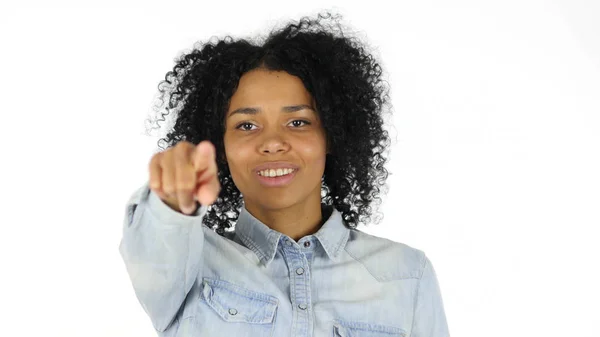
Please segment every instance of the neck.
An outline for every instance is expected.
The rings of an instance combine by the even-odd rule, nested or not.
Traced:
[[[265,207],[260,204],[245,200],[245,207],[250,214],[262,222],[270,228],[288,236],[296,241],[300,240],[302,237],[316,233],[325,221],[321,209],[321,199],[319,193],[318,197],[309,197],[304,201],[285,208],[274,209]]]

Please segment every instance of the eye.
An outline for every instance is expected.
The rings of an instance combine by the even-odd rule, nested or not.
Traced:
[[[255,125],[249,122],[242,122],[236,126],[236,129],[239,129],[243,131],[253,131],[250,127]],[[298,128],[305,125],[309,125],[312,124],[308,121],[304,120],[294,120],[290,123],[295,123],[295,128]]]
[[[248,122],[243,122],[236,126],[236,129],[240,129],[240,127],[246,126],[251,125],[249,126],[253,126],[253,124]],[[252,131],[246,128],[241,128],[245,131]]]
[[[293,123],[298,122],[305,123],[305,125],[309,125],[312,124],[308,121],[304,120],[295,120],[290,123]],[[302,126],[304,125],[298,125],[296,124],[297,127]]]

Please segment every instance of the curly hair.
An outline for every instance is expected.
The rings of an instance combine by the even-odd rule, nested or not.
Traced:
[[[164,117],[172,110],[176,116],[165,138],[159,138],[158,147],[163,150],[162,141],[170,147],[183,140],[196,144],[206,139],[214,144],[217,152],[218,178],[222,188],[216,201],[208,209],[202,223],[221,235],[232,230],[241,210],[243,199],[231,176],[226,159],[223,139],[225,130],[224,116],[229,107],[229,102],[243,74],[257,68],[286,72],[300,78],[316,103],[316,109],[323,124],[331,153],[327,154],[321,189],[322,204],[332,205],[341,213],[345,226],[355,229],[359,223],[367,224],[371,222],[371,203],[381,204],[380,192],[387,192],[386,180],[389,174],[385,167],[390,139],[384,127],[383,113],[388,112],[389,88],[382,79],[382,69],[373,56],[365,52],[365,43],[354,37],[345,36],[338,21],[340,16],[319,13],[316,19],[305,17],[280,29],[273,29],[263,42],[254,43],[250,38],[235,40],[229,35],[215,42],[200,43],[193,50],[178,57],[173,68],[158,85],[161,104],[155,107],[162,108],[168,95],[166,112],[153,122],[165,121]],[[325,19],[331,19],[335,24],[321,23]],[[372,222],[379,223],[381,216]]]

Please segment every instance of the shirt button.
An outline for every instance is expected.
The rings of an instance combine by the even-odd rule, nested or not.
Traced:
[[[304,273],[304,269],[301,267],[296,269],[296,273],[299,275],[302,275]]]
[[[234,315],[238,314],[237,313],[237,310],[233,308],[230,308],[229,310],[229,314]]]
[[[299,304],[298,306],[301,310],[305,310],[307,307],[307,305],[305,304]]]
[[[289,240],[286,240],[286,244],[289,246],[293,245],[291,244],[293,243]]]
[[[305,241],[307,242],[304,242],[304,247],[309,247],[310,246],[310,242],[309,241]]]

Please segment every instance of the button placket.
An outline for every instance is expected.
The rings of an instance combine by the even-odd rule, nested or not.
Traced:
[[[293,258],[294,263],[290,263],[290,266],[295,265],[295,277],[292,277],[292,281],[298,286],[294,287],[301,292],[295,296],[299,303],[296,304],[296,308],[304,312],[308,311],[308,307],[311,300],[310,293],[310,282],[308,272],[304,267],[307,262],[306,257],[307,252],[303,252],[294,247],[292,240],[288,239],[284,239],[286,246],[290,248],[284,251],[289,252],[289,256]],[[300,247],[305,248],[311,247],[311,242],[308,240],[298,244]],[[298,321],[306,321],[310,319],[305,312]]]

